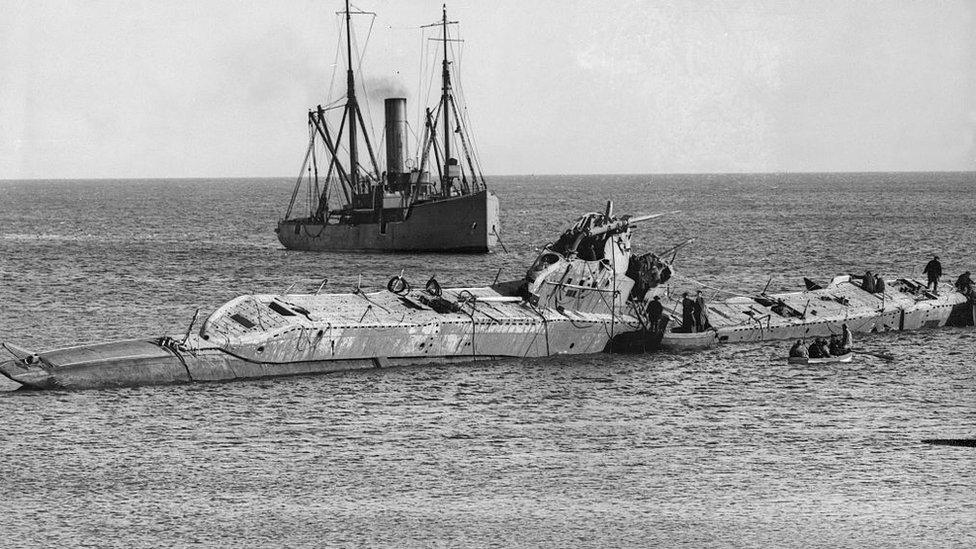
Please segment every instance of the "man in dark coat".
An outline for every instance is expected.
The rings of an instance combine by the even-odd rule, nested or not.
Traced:
[[[795,342],[791,348],[789,352],[789,357],[794,357],[807,358],[807,349],[804,340],[800,339]]]
[[[956,289],[961,293],[968,295],[973,289],[973,282],[970,271],[966,271],[966,272],[959,276],[956,281],[955,284]]]
[[[808,354],[809,358],[823,358],[823,355],[820,338],[816,338],[810,346],[809,345]]]
[[[653,332],[657,332],[661,318],[663,314],[663,306],[660,301],[659,296],[655,295],[648,305],[647,310],[649,329]]]
[[[824,338],[819,338],[819,344],[821,357],[826,358],[832,356],[827,340]]]
[[[852,351],[853,341],[852,333],[846,323],[842,325],[842,333],[840,346],[842,354],[848,353]]]
[[[695,332],[695,325],[694,316],[695,302],[688,297],[688,293],[684,292],[682,300],[682,323],[683,331],[687,333]]]
[[[823,337],[817,337],[809,349],[809,358],[826,358],[831,356],[828,343]]]
[[[832,356],[836,356],[842,354],[841,349],[841,343],[840,339],[837,334],[832,334],[829,341],[828,346],[829,352]]]
[[[923,271],[923,274],[927,274],[928,283],[926,287],[928,289],[931,285],[934,292],[938,294],[938,282],[943,273],[941,264],[939,260],[938,256],[933,256],[933,259],[927,263]]]
[[[871,271],[866,271],[863,280],[862,285],[862,289],[867,292],[871,293],[875,293],[875,280],[874,276]]]
[[[701,332],[711,327],[707,317],[707,311],[702,291],[700,289],[697,294],[693,309],[696,331]]]

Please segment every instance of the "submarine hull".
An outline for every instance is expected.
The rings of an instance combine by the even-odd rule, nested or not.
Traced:
[[[284,345],[258,350],[257,346],[185,348],[166,337],[156,340],[132,340],[80,346],[38,353],[30,364],[22,360],[0,362],[0,373],[26,388],[71,390],[251,379],[437,363],[456,363],[519,357],[536,357],[563,354],[592,354],[604,351],[610,341],[610,323],[551,319],[547,322],[529,323],[500,323],[478,326],[472,331],[470,321],[464,325],[453,323],[437,327],[404,327],[346,332],[336,339],[322,342],[322,348],[334,349],[333,340],[341,343],[333,358],[320,359],[321,353],[303,353],[299,359],[293,352],[295,340],[283,339]],[[615,329],[620,329],[622,319],[617,319]],[[204,343],[194,337],[196,345]]]
[[[664,348],[675,351],[707,348],[719,344],[827,337],[840,333],[844,324],[854,333],[875,333],[893,331],[911,331],[955,325],[965,325],[972,316],[972,303],[966,296],[957,292],[929,293],[919,281],[902,278],[888,281],[884,292],[867,292],[852,277],[844,275],[834,279],[826,288],[750,298],[740,297],[709,303],[706,307],[711,328],[703,332],[687,333],[679,329],[664,335],[662,342]],[[677,318],[681,313],[674,307],[670,313]]]
[[[25,387],[39,389],[70,389],[96,387],[176,383],[189,381],[188,371],[181,358],[175,351],[151,341],[131,340],[78,346],[39,353],[26,359],[8,361],[0,363],[0,373]]]
[[[631,224],[652,220],[658,215],[616,218],[608,214],[588,213],[558,239],[573,247],[545,248],[524,278],[481,287],[443,288],[432,278],[420,289],[412,289],[402,275],[390,279],[386,290],[367,292],[359,288],[347,293],[249,294],[232,299],[210,314],[197,331],[178,340],[167,337],[151,340],[133,340],[86,345],[33,354],[12,346],[16,360],[0,363],[0,372],[23,386],[40,389],[77,389],[262,378],[405,365],[499,359],[593,354],[616,348],[641,349],[654,345],[661,333],[648,334],[641,312],[644,307],[629,299],[636,280],[629,276]],[[656,282],[647,286],[645,296],[662,294],[667,289]],[[583,246],[586,258],[575,253],[576,246]]]

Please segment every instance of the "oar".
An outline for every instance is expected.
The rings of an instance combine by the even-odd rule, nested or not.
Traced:
[[[861,349],[853,351],[857,354],[862,354],[872,356],[888,361],[894,361],[896,357],[890,353],[880,352]]]

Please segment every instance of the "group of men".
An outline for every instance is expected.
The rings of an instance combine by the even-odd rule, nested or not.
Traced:
[[[808,348],[802,339],[797,341],[791,349],[790,356],[820,358],[845,354],[850,351],[852,340],[851,333],[845,323],[842,328],[842,336],[833,335],[830,342],[822,338],[817,338]],[[680,330],[686,333],[701,332],[711,328],[702,291],[698,290],[695,299],[691,299],[688,292],[684,292],[682,298],[682,324]],[[928,282],[927,287],[938,293],[938,283],[944,271],[937,255],[926,264],[922,274],[927,274]],[[663,317],[664,309],[659,297],[655,296],[649,303],[647,309],[647,317],[652,331],[657,329]],[[867,271],[863,277],[862,288],[871,293],[883,293],[887,287],[880,275]],[[957,291],[971,297],[976,297],[976,286],[969,270],[957,278],[955,285]],[[657,270],[656,275],[661,276],[662,272]],[[662,277],[662,282],[667,279]],[[669,270],[666,276],[670,276]]]
[[[686,333],[701,332],[711,328],[707,315],[705,300],[702,291],[698,290],[695,300],[690,298],[688,292],[683,292],[682,303],[682,323],[679,331]],[[653,332],[657,329],[662,319],[664,310],[663,305],[660,300],[659,296],[654,296],[648,304],[647,309],[648,326]]]
[[[695,300],[690,299],[688,292],[684,292],[682,298],[682,327],[686,333],[702,332],[710,328],[711,326],[708,320],[705,302],[702,291],[698,289]]]
[[[874,274],[870,271],[867,271],[863,278],[862,289],[870,293],[882,293],[886,290],[885,282],[879,274]]]
[[[939,282],[943,274],[943,268],[938,256],[936,254],[925,266],[922,272],[927,276],[927,281],[926,290],[930,289],[937,295]],[[862,288],[866,291],[872,293],[883,293],[885,290],[885,282],[878,274],[874,274],[868,270],[863,277]],[[954,285],[957,291],[968,296],[974,293],[974,284],[969,271],[967,271],[958,277]]]
[[[836,334],[831,335],[829,342],[824,337],[818,337],[807,347],[804,339],[797,340],[790,349],[789,357],[816,358],[825,358],[833,356],[840,356],[851,352],[853,343],[852,334],[847,325],[843,323],[842,328],[842,332],[840,336]]]

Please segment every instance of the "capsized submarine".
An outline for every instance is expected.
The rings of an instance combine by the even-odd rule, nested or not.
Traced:
[[[442,289],[432,277],[422,289],[413,289],[402,275],[391,278],[386,290],[368,292],[358,289],[348,293],[265,294],[240,296],[217,308],[194,333],[191,327],[184,336],[90,344],[36,353],[7,343],[2,346],[15,358],[0,363],[0,373],[29,389],[80,389],[244,379],[331,372],[412,364],[597,353],[613,348],[630,349],[654,348],[665,328],[651,330],[643,314],[647,301],[665,290],[662,285],[671,275],[671,265],[659,257],[670,253],[634,255],[631,249],[631,231],[635,226],[666,214],[614,217],[610,203],[605,212],[585,213],[553,243],[547,244],[523,278],[482,287]]]
[[[940,293],[929,291],[925,283],[909,278],[890,279],[880,288],[866,287],[863,277],[848,274],[836,276],[824,286],[805,278],[806,290],[750,296],[740,295],[708,302],[705,308],[709,327],[699,332],[682,322],[681,298],[676,295],[664,302],[665,313],[673,320],[661,340],[662,347],[673,351],[698,350],[725,344],[823,337],[839,334],[845,325],[854,333],[879,333],[893,331],[911,331],[934,328],[972,326],[976,321],[976,294],[946,288]]]

